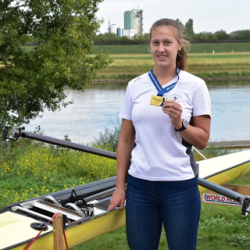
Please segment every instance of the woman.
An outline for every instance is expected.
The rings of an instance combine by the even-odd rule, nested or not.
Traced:
[[[150,44],[151,54],[154,61],[154,69],[129,82],[122,107],[119,116],[123,118],[117,153],[117,180],[116,189],[111,199],[108,211],[119,205],[121,211],[126,198],[126,215],[127,237],[130,249],[137,250],[157,250],[163,222],[168,244],[170,250],[189,250],[196,249],[197,233],[200,214],[200,199],[198,187],[198,171],[191,149],[192,145],[200,149],[206,148],[210,134],[211,102],[206,85],[203,80],[184,71],[187,59],[187,55],[183,46],[185,42],[180,27],[176,21],[169,19],[161,19],[154,23],[150,31]],[[125,182],[127,176],[127,190],[125,194]],[[135,141],[136,147],[132,150]]]

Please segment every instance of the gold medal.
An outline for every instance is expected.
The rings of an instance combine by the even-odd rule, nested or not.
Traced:
[[[151,98],[150,105],[158,106],[162,106],[162,105],[167,99],[167,98],[160,96],[156,96],[152,95]]]

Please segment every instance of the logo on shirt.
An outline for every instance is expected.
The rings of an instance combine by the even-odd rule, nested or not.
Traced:
[[[134,82],[138,81],[142,79],[141,77],[138,77],[134,79]]]
[[[171,99],[176,102],[179,103],[181,100],[180,96],[176,94],[172,94]]]

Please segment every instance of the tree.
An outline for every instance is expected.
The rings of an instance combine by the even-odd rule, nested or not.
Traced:
[[[250,30],[239,30],[237,31],[231,32],[230,35],[232,40],[246,41],[250,41]]]
[[[94,44],[119,44],[120,37],[113,33],[107,33],[103,34],[100,34],[95,36],[94,39]]]
[[[176,19],[176,22],[180,25],[182,32],[183,34],[184,32],[185,26],[184,25],[179,19]]]
[[[15,122],[26,122],[35,117],[46,108],[53,111],[70,104],[64,101],[66,97],[63,91],[64,87],[68,86],[74,89],[81,90],[83,86],[94,78],[97,70],[108,65],[112,61],[107,54],[98,54],[94,56],[89,56],[93,51],[93,42],[92,38],[100,26],[100,21],[94,16],[98,9],[98,4],[104,0],[100,0],[0,0],[0,86],[0,126],[2,127],[6,121],[11,120]],[[40,45],[31,51],[27,51],[21,46],[27,43],[30,39],[30,34]]]
[[[229,35],[225,32],[227,31],[221,30],[218,31],[213,34],[217,37],[218,40],[228,40],[229,39]]]
[[[184,29],[184,33],[188,38],[192,40],[193,36],[194,36],[193,23],[193,19],[189,19],[185,25]]]

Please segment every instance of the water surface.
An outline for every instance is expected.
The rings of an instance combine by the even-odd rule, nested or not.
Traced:
[[[94,138],[98,138],[100,133],[105,131],[105,128],[111,129],[114,127],[113,123],[116,123],[118,114],[123,100],[127,84],[107,83],[95,84],[86,86],[84,91],[77,91],[70,89],[64,89],[68,94],[67,100],[73,100],[74,104],[70,105],[60,111],[55,112],[45,111],[42,118],[37,118],[31,121],[31,123],[25,126],[27,131],[34,131],[36,126],[40,125],[43,132],[46,135],[61,139],[67,134],[73,142],[88,143],[93,142]],[[233,140],[250,140],[250,80],[233,80],[229,81],[220,81],[206,82],[210,93],[212,104],[212,117],[210,141]]]

